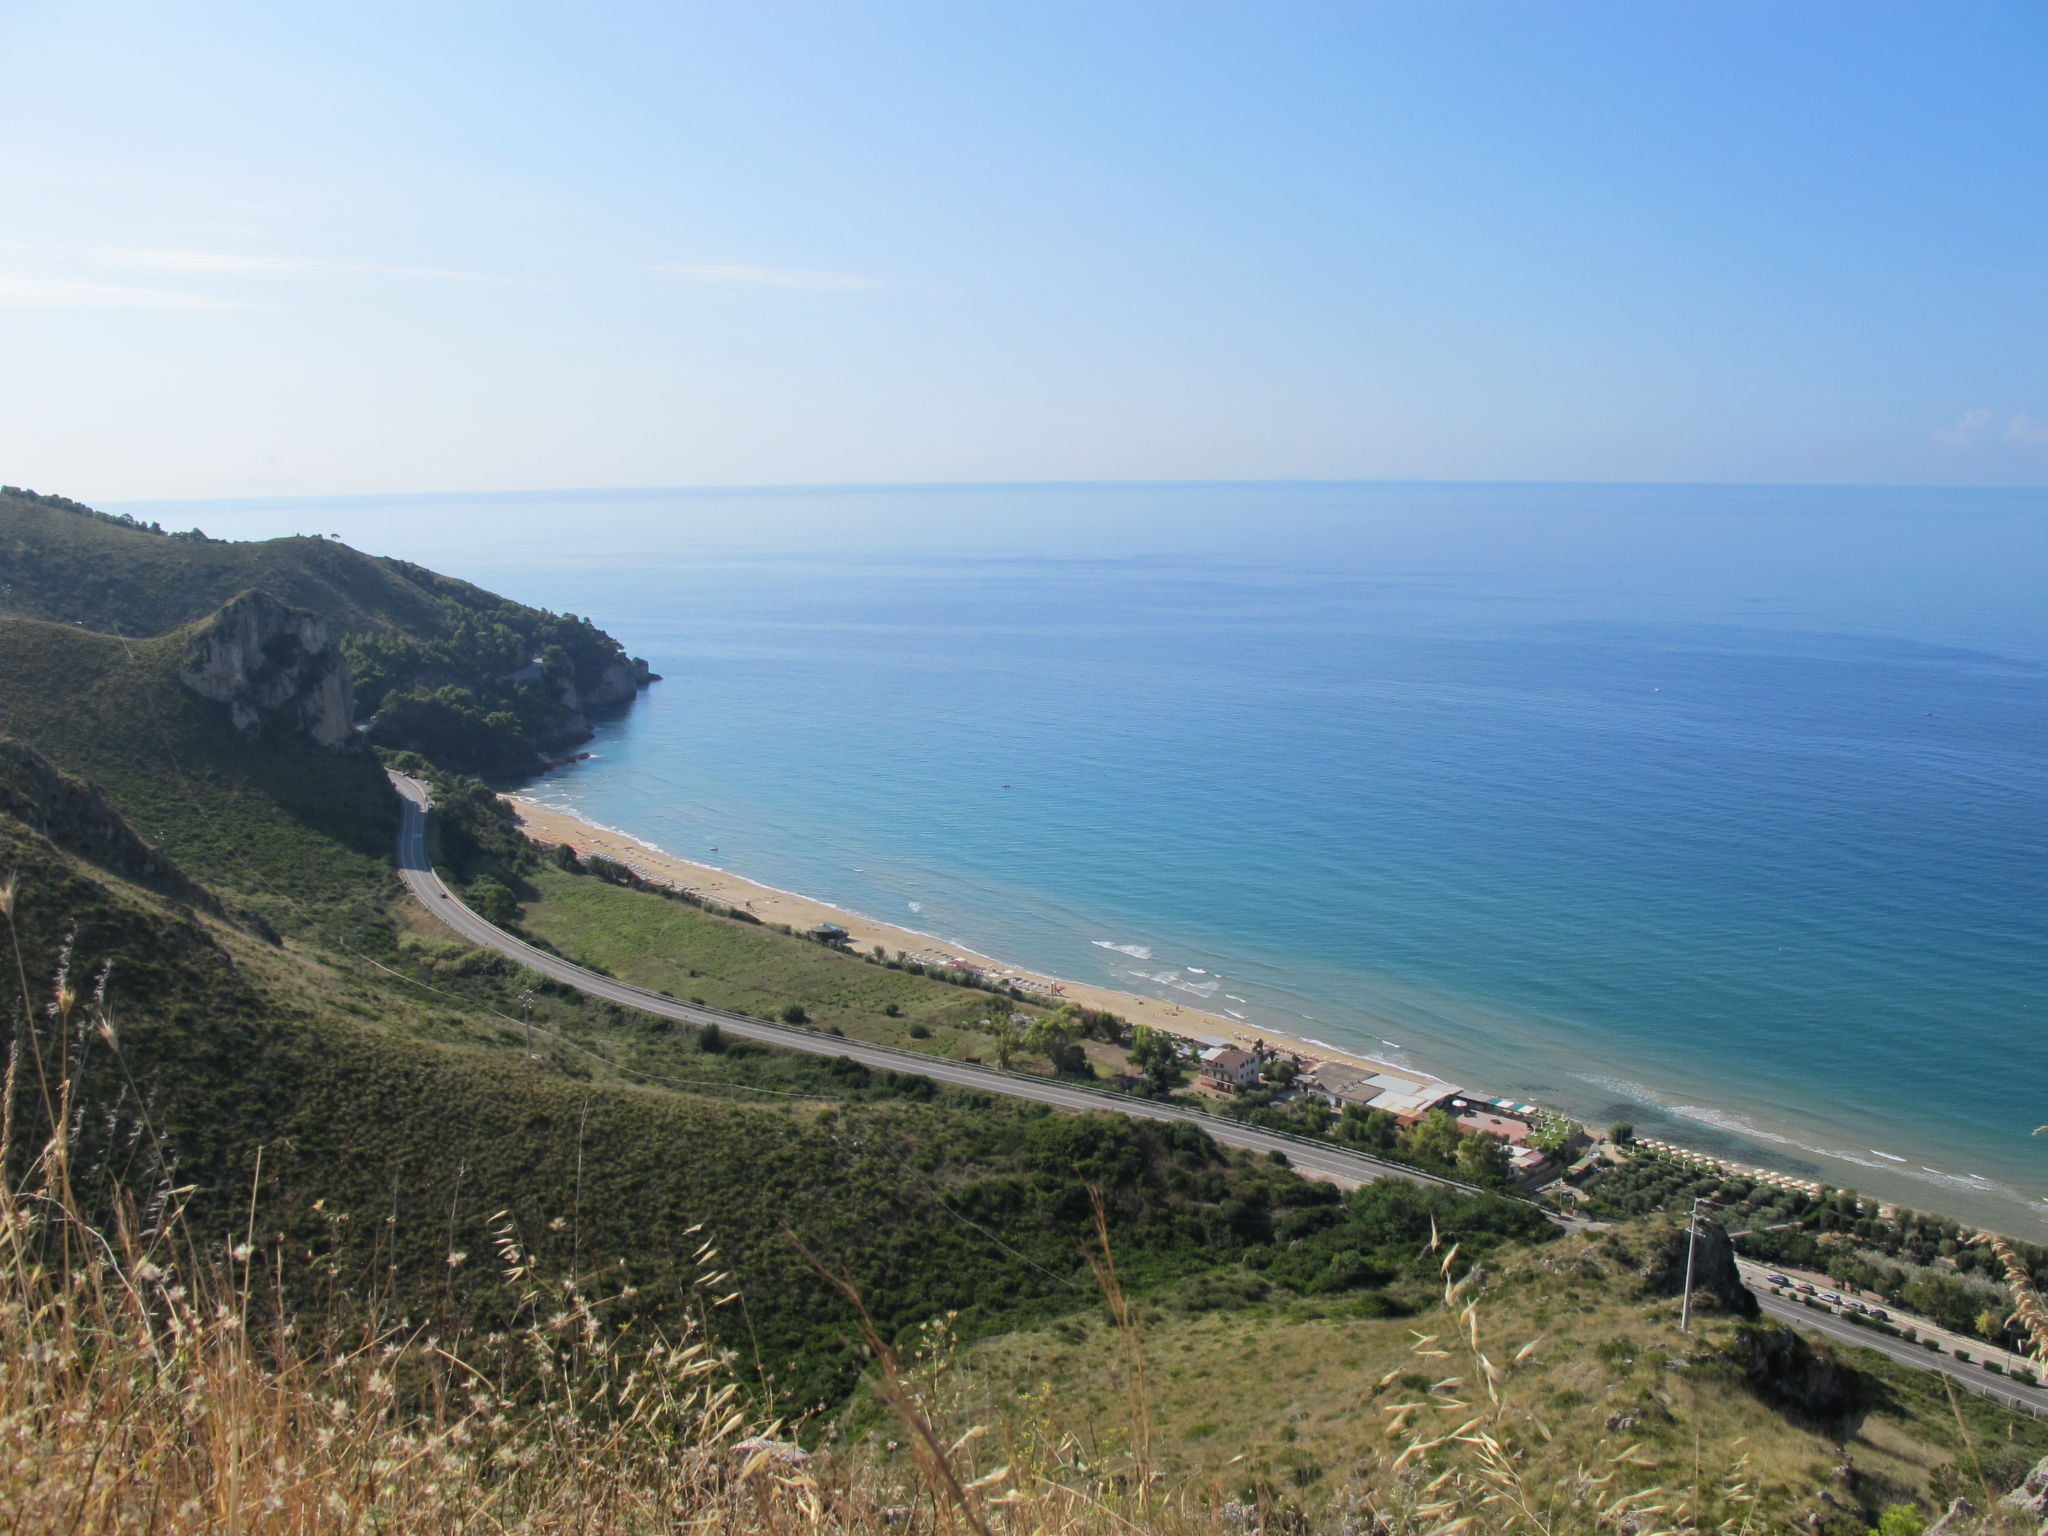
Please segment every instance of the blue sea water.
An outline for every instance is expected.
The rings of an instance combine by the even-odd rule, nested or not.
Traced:
[[[536,794],[670,850],[1067,976],[1148,993],[1438,1072],[1458,1082],[2038,1236],[2047,1225],[2048,1028],[2048,494],[1843,488],[1319,484],[876,488],[340,499],[134,508],[236,537],[319,529],[599,621],[667,677]]]

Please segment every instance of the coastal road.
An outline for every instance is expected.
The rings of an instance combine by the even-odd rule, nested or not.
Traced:
[[[1963,1388],[2038,1418],[2048,1418],[2048,1390],[2031,1387],[1985,1371],[1979,1366],[1846,1321],[1831,1310],[1816,1309],[1774,1293],[1760,1281],[1745,1274],[1745,1279],[1767,1317],[1807,1332],[1818,1334],[1837,1344],[1875,1350],[1904,1365],[1947,1375]]]
[[[825,1034],[688,1003],[599,974],[536,948],[491,924],[465,906],[433,870],[427,852],[427,813],[431,803],[425,784],[393,771],[389,776],[405,802],[397,852],[398,871],[406,886],[438,919],[472,943],[498,950],[534,971],[601,999],[698,1026],[716,1025],[724,1032],[799,1051],[852,1059],[872,1068],[919,1075],[942,1083],[1025,1099],[1072,1111],[1108,1111],[1158,1121],[1184,1120],[1199,1125],[1216,1141],[1256,1152],[1281,1151],[1298,1171],[1352,1186],[1390,1176],[1465,1190],[1471,1186],[1328,1144],[1109,1091]]]
[[[715,1024],[728,1033],[803,1052],[850,1058],[872,1068],[915,1074],[940,1082],[1038,1102],[1069,1111],[1109,1111],[1159,1121],[1185,1120],[1198,1125],[1217,1141],[1254,1152],[1282,1151],[1298,1170],[1353,1186],[1389,1176],[1461,1189],[1470,1187],[1345,1149],[1159,1103],[1101,1090],[819,1033],[684,1002],[601,975],[531,946],[482,919],[459,900],[431,868],[426,840],[429,797],[424,784],[394,772],[390,777],[405,802],[396,863],[407,888],[443,923],[474,944],[495,949],[531,969],[595,997],[698,1026]],[[2027,1387],[1966,1363],[1773,1294],[1758,1272],[1743,1275],[1767,1316],[1846,1345],[1877,1350],[1903,1365],[1943,1373],[1966,1389],[2038,1417],[2048,1417],[2048,1390]]]

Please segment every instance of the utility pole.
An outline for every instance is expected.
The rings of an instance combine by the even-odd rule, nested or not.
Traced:
[[[521,993],[522,1013],[522,1021],[525,1032],[525,1054],[530,1063],[533,1058],[533,1052],[530,1013],[534,994],[528,990]]]
[[[1689,1332],[1690,1311],[1695,1265],[1700,1207],[1707,1202],[1707,1197],[1701,1196],[1693,1201],[1689,1223],[1689,1235],[1681,1319],[1681,1332]]]

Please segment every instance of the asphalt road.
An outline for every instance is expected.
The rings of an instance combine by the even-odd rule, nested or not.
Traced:
[[[1751,1285],[1766,1316],[1845,1345],[1875,1350],[1902,1364],[1947,1375],[1966,1389],[2037,1417],[2048,1417],[2048,1390],[2027,1387],[2004,1377],[1995,1376],[1975,1365],[1846,1321],[1831,1311],[1813,1308]]]
[[[1108,1111],[1156,1121],[1185,1120],[1199,1125],[1217,1141],[1256,1152],[1281,1151],[1297,1170],[1353,1185],[1388,1177],[1458,1188],[1471,1187],[1334,1146],[1123,1094],[839,1037],[683,1002],[601,975],[533,947],[482,919],[458,899],[431,868],[426,845],[428,797],[424,784],[394,772],[390,776],[405,802],[397,859],[399,872],[408,888],[440,920],[470,942],[498,950],[535,971],[601,999],[700,1026],[715,1024],[728,1033],[808,1053],[850,1058],[873,1068],[916,1074],[940,1082],[1048,1104],[1062,1109]]]

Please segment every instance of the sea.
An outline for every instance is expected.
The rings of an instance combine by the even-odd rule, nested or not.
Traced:
[[[224,537],[328,532],[602,624],[665,679],[600,727],[589,756],[524,791],[673,852],[1031,966],[1436,1073],[1460,1085],[2041,1239],[2047,1224],[2048,1022],[2048,493],[2027,490],[1370,482],[761,488],[362,497],[128,505],[121,509]]]

